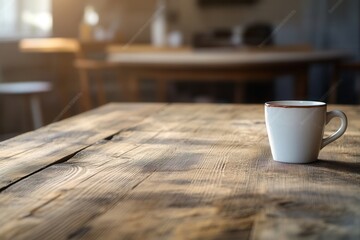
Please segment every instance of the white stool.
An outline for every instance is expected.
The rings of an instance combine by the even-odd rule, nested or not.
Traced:
[[[18,95],[25,96],[29,98],[31,113],[32,115],[33,125],[35,129],[43,126],[42,114],[39,96],[40,93],[49,92],[52,88],[51,84],[47,82],[15,82],[13,83],[0,83],[0,94],[7,95]]]

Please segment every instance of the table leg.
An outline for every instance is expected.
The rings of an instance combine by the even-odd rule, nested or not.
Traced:
[[[337,92],[338,86],[340,82],[340,65],[339,63],[335,63],[333,67],[333,71],[328,92],[328,102],[334,104],[336,103],[337,99]]]
[[[117,70],[119,71],[116,71],[117,80],[119,84],[119,88],[121,96],[122,101],[126,101],[129,100],[128,94],[127,91],[127,83],[126,78],[127,80],[126,74],[121,70]]]
[[[73,70],[73,67],[71,63],[72,63],[74,58],[73,55],[67,54],[55,54],[53,57],[53,63],[55,75],[54,89],[58,89],[60,90],[56,93],[59,94],[60,104],[61,104],[60,109],[61,109],[65,108],[69,103],[70,99],[71,86],[70,88],[69,82],[71,78],[71,74],[75,73],[73,72],[69,72]],[[63,114],[63,118],[69,117],[71,115],[68,111]]]
[[[305,67],[300,71],[296,73],[295,80],[295,98],[300,100],[304,100],[307,99],[308,95],[308,67]]]
[[[82,98],[82,110],[85,111],[91,109],[91,100],[89,86],[89,81],[87,72],[84,70],[79,70],[80,90],[81,88]]]
[[[97,93],[97,97],[98,103],[100,105],[104,105],[106,102],[106,96],[105,91],[104,82],[101,76],[101,73],[97,73],[96,76],[96,80],[95,78],[97,89],[96,88]]]
[[[139,85],[139,81],[137,77],[132,75],[129,75],[127,81],[127,97],[128,101],[134,102],[138,102],[140,101],[139,92],[140,92]]]
[[[33,124],[34,130],[43,126],[42,114],[40,101],[39,96],[34,94],[35,95],[30,95],[30,106],[32,118]]]
[[[159,102],[166,102],[167,100],[167,85],[166,81],[163,77],[159,77],[156,81],[156,100]]]
[[[234,94],[234,102],[237,103],[244,103],[245,99],[245,86],[244,82],[237,82],[235,83]]]

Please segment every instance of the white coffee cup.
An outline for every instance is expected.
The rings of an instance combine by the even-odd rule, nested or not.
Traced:
[[[265,114],[266,126],[273,158],[276,161],[288,163],[308,163],[318,160],[319,151],[327,145],[342,136],[346,130],[347,126],[347,117],[342,111],[336,110],[328,112],[326,103],[314,101],[274,101],[265,103]],[[333,134],[327,138],[323,138],[325,125],[334,117],[340,118],[341,122],[339,129]]]

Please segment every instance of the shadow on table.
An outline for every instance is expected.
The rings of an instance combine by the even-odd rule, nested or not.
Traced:
[[[320,159],[311,165],[313,165],[315,167],[321,168],[325,168],[331,170],[340,171],[346,173],[360,174],[360,163],[355,163],[339,161],[329,160]]]

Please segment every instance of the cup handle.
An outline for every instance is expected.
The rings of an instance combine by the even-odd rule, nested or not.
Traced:
[[[332,119],[336,117],[339,117],[341,121],[340,127],[339,128],[335,133],[328,137],[323,139],[321,148],[323,148],[330,143],[334,141],[340,137],[344,134],[347,128],[347,125],[348,123],[346,115],[341,111],[337,110],[332,110],[334,111],[327,112],[326,115],[326,124],[328,124],[331,120]]]

